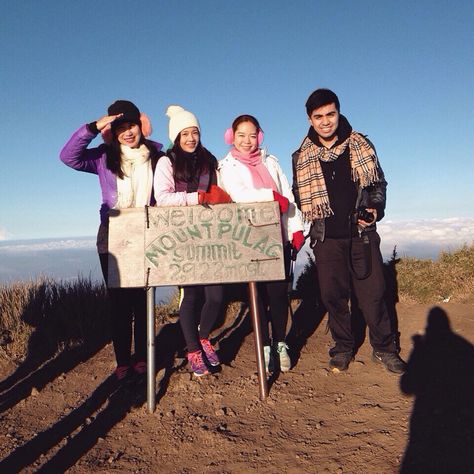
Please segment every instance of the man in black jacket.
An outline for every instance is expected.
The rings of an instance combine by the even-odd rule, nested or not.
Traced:
[[[307,116],[311,125],[308,133],[300,147],[293,155],[293,192],[305,219],[312,223],[310,234],[316,265],[322,300],[329,314],[329,326],[335,345],[330,351],[330,367],[335,371],[346,370],[354,356],[355,344],[351,323],[350,302],[357,305],[363,314],[369,330],[370,342],[373,348],[373,359],[383,365],[392,372],[401,373],[405,372],[405,364],[398,355],[399,351],[384,299],[385,286],[379,236],[376,231],[375,222],[381,220],[384,214],[386,198],[386,182],[373,145],[364,135],[353,131],[348,121],[340,112],[340,106],[337,94],[327,89],[318,89],[311,94],[306,103]]]

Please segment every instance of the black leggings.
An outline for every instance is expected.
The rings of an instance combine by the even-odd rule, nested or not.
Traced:
[[[261,323],[262,339],[264,345],[270,345],[272,339],[273,343],[285,341],[288,318],[288,290],[289,282],[287,278],[285,280],[262,282],[257,284],[259,310]],[[286,245],[284,253],[285,274],[288,275],[290,262],[291,249],[291,245]],[[269,323],[271,324],[272,334],[271,339],[269,332]]]
[[[194,286],[185,286],[180,289],[181,293],[181,299],[179,311],[179,320],[186,343],[188,352],[193,352],[201,349],[199,339],[207,339],[216,321],[222,306],[224,290],[222,285],[198,285]]]
[[[258,291],[258,298],[260,318],[261,322],[262,340],[264,345],[270,345],[271,340],[269,332],[269,321],[271,324],[273,343],[285,341],[288,316],[288,281],[275,281],[270,282],[258,283],[257,287]]]
[[[108,290],[108,294],[110,306],[110,313],[111,329],[113,345],[117,363],[118,366],[126,366],[131,364],[131,355],[132,329],[133,327],[135,354],[135,361],[146,361],[146,294],[143,288],[114,288]],[[102,272],[105,280],[107,283],[108,267],[108,254],[99,254]]]

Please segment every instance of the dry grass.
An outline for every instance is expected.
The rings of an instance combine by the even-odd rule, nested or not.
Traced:
[[[162,302],[155,307],[156,324],[161,325],[165,324],[169,322],[175,322],[178,317],[179,313],[179,302],[180,294],[177,289],[170,297],[167,302]]]
[[[429,303],[434,304],[443,301],[451,301],[455,300],[461,302],[472,301],[474,293],[474,245],[464,247],[452,252],[442,252],[437,261],[412,258],[398,258],[395,248],[391,260],[385,263],[389,286],[395,284],[398,297],[401,301],[412,301],[420,303]],[[298,279],[296,287],[301,296],[308,295],[315,297],[316,268],[312,257],[308,253],[308,261],[302,273]]]
[[[59,350],[80,345],[88,346],[106,337],[107,317],[105,289],[104,285],[93,282],[89,279],[82,278],[69,282],[58,281],[48,278],[39,278],[34,281],[0,285],[0,306],[1,316],[0,320],[1,350],[0,355],[16,362],[20,362],[26,357],[32,334],[35,333],[35,343],[42,346],[34,351],[52,355]]]
[[[40,278],[35,281],[21,282],[0,285],[0,356],[19,363],[28,355],[32,341],[41,348],[34,347],[36,353],[52,356],[59,351],[80,346],[87,348],[109,339],[109,330],[106,291],[105,286],[83,277],[70,282],[58,281],[48,278]],[[474,289],[474,244],[452,252],[443,252],[437,261],[408,258],[398,259],[395,251],[390,261],[385,264],[395,286],[399,300],[431,304],[443,301],[473,301]],[[315,264],[308,253],[308,261],[296,284],[298,297],[308,295],[312,299],[318,300]],[[179,294],[176,290],[167,303],[162,303],[155,308],[157,326],[175,321],[178,316]],[[234,320],[241,307],[240,303],[229,303],[224,324]],[[240,297],[230,297],[229,301],[240,301]]]
[[[472,299],[474,291],[474,245],[464,246],[458,250],[451,252],[442,252],[436,261],[411,258],[400,259],[397,265],[397,277],[399,294],[421,303],[432,303],[456,300],[462,302]]]

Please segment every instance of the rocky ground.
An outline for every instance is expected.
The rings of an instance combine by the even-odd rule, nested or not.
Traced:
[[[1,415],[0,472],[67,472],[241,473],[397,473],[403,467],[403,472],[474,472],[473,402],[474,364],[472,342],[474,338],[474,305],[447,303],[432,312],[426,337],[415,337],[416,351],[410,356],[413,347],[412,336],[424,333],[431,307],[404,303],[397,306],[403,358],[411,360],[409,373],[402,379],[372,362],[369,342],[365,341],[346,373],[331,373],[327,366],[327,352],[332,342],[326,331],[326,319],[315,312],[301,307],[296,310],[290,335],[295,366],[290,373],[274,375],[270,380],[270,394],[266,401],[259,401],[253,338],[249,316],[243,310],[235,320],[214,333],[224,363],[220,372],[198,379],[191,377],[183,363],[182,342],[177,324],[163,325],[157,337],[157,406],[154,414],[147,413],[145,386],[117,390],[111,377],[113,354],[110,344],[86,355],[72,351],[45,362],[39,367],[16,367],[5,362],[0,363],[0,409]]]

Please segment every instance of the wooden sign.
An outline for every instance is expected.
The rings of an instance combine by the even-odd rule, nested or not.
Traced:
[[[109,227],[109,287],[137,287],[206,284],[279,280],[285,279],[279,207],[276,202],[243,204],[222,204],[209,206],[155,207],[111,211]]]

